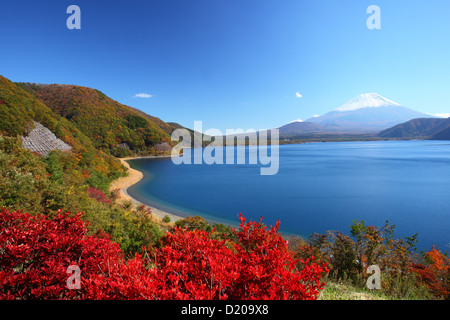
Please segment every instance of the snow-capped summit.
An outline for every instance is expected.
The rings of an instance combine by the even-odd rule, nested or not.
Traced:
[[[335,109],[335,111],[339,111],[343,112],[357,110],[363,108],[388,107],[393,107],[401,105],[376,93],[364,93],[350,100],[341,106]]]
[[[363,133],[377,132],[401,123],[417,118],[426,118],[431,116],[405,107],[376,93],[364,93],[350,100],[338,108],[318,117],[314,117],[306,120],[305,123],[310,122],[322,126],[323,132],[358,133],[365,132]]]

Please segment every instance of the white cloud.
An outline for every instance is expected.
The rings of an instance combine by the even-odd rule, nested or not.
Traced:
[[[298,92],[296,92],[296,97],[298,98],[302,98],[303,96]]]
[[[320,117],[320,115],[316,114],[314,114],[313,117],[316,118]]]
[[[292,121],[291,122],[291,123],[298,122],[303,122],[303,120],[299,118],[299,119]]]
[[[450,117],[450,113],[436,113],[438,114],[434,114],[434,116],[442,118],[448,118]]]
[[[145,93],[138,93],[133,97],[138,98],[151,98],[152,96],[151,94]]]

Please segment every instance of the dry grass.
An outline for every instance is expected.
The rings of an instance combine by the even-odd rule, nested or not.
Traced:
[[[392,300],[392,298],[387,296],[380,292],[376,291],[371,291],[367,289],[363,288],[357,288],[351,285],[342,283],[328,282],[318,298],[320,300]]]

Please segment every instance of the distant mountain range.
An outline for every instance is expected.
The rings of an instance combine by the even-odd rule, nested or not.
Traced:
[[[171,135],[174,130],[185,127],[173,122],[165,122],[158,118],[147,114],[137,109],[121,104],[95,89],[73,85],[16,83],[0,76],[0,135],[23,136],[24,144],[41,154],[46,154],[56,145],[66,150],[68,146],[81,154],[87,150],[89,154],[102,155],[106,160],[110,156],[122,156],[167,153],[175,143],[171,141]],[[278,128],[282,140],[298,137],[311,136],[318,140],[390,138],[399,138],[450,139],[450,120],[433,117],[407,108],[374,92],[360,95],[337,108],[321,116],[311,118],[303,122],[295,121]],[[199,137],[190,129],[192,144]],[[202,142],[203,147],[209,142]]]
[[[285,135],[324,134],[350,134],[377,133],[383,130],[404,122],[417,118],[434,118],[434,117],[405,107],[376,93],[364,93],[350,100],[341,106],[321,116],[310,118],[303,122],[292,122],[279,128],[281,136]]]
[[[445,119],[437,118],[421,118],[417,119],[414,119],[385,130],[381,131],[377,136],[383,138],[415,139],[449,140],[450,140],[450,118]]]
[[[294,121],[279,128],[278,127],[280,135],[285,135],[302,133],[303,134],[313,133],[317,133],[325,130],[325,127],[321,125],[314,123],[310,122]]]

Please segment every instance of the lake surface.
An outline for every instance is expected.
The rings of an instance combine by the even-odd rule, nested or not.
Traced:
[[[231,164],[226,165],[186,164],[175,165],[170,158],[129,160],[130,166],[144,173],[144,179],[127,189],[129,194],[142,202],[182,216],[200,215],[209,220],[236,225],[238,221],[238,214],[242,213],[247,219],[258,220],[263,215],[263,222],[269,225],[281,220],[280,231],[287,233],[292,233],[307,237],[314,232],[323,233],[329,230],[338,230],[348,234],[353,219],[364,220],[366,225],[383,226],[386,220],[396,225],[396,237],[404,237],[418,233],[418,249],[429,250],[433,244],[444,251],[450,250],[450,141],[385,141],[381,142],[359,142],[313,143],[279,146],[279,172],[275,175],[260,175],[260,168],[267,165]],[[257,147],[246,147],[246,153],[257,152]]]

